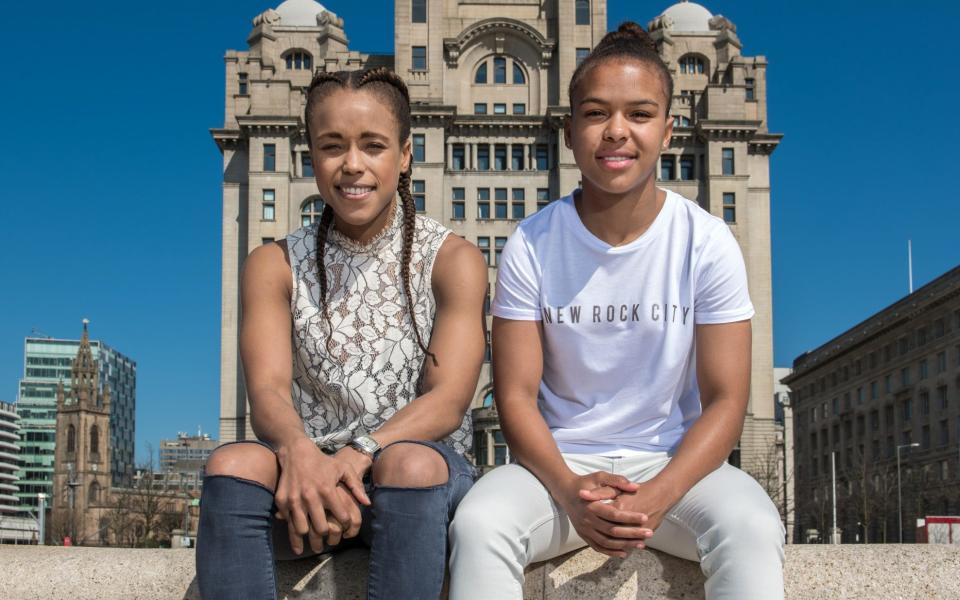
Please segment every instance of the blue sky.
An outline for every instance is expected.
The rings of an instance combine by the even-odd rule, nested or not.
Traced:
[[[78,337],[83,317],[91,318],[91,333],[138,362],[137,458],[145,459],[145,445],[198,427],[217,436],[219,363],[220,155],[207,130],[223,125],[223,55],[226,49],[244,49],[252,17],[271,5],[259,2],[206,0],[202,2],[53,2],[41,16],[24,2],[5,7],[7,48],[11,48],[0,106],[5,119],[5,141],[0,148],[0,231],[6,247],[0,270],[0,400],[13,401],[23,365],[23,340],[33,329],[57,337]],[[887,1],[782,3],[716,1],[704,5],[736,23],[746,54],[767,56],[770,129],[786,135],[771,160],[775,362],[782,366],[904,295],[907,290],[906,239],[913,238],[915,283],[918,287],[960,263],[960,201],[951,175],[957,161],[958,122],[952,115],[958,88],[953,43],[960,10],[955,3],[920,0],[906,4]],[[379,0],[356,3],[331,0],[325,5],[344,18],[351,47],[366,52],[393,52],[393,3]],[[670,3],[610,0],[608,27],[630,18],[645,24]]]

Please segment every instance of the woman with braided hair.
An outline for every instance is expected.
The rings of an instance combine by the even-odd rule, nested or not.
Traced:
[[[525,565],[586,546],[617,559],[648,547],[701,563],[707,600],[782,600],[783,524],[769,497],[753,478],[725,462],[740,437],[750,389],[752,307],[742,255],[729,226],[696,203],[656,185],[657,158],[671,143],[673,81],[650,36],[633,22],[607,34],[576,69],[569,84],[570,115],[563,135],[582,174],[582,187],[522,222],[502,251],[493,308],[494,386],[501,426],[517,463],[497,468],[479,481],[463,501],[451,526],[451,600],[520,599]]]
[[[242,316],[240,347],[256,441],[229,443],[217,449],[207,461],[198,534],[197,573],[203,598],[276,598],[275,559],[293,559],[362,541],[371,549],[367,598],[437,599],[444,579],[448,522],[476,475],[464,455],[473,444],[468,410],[484,354],[483,304],[488,270],[477,248],[432,220],[416,214],[410,189],[411,155],[409,95],[403,81],[389,69],[316,74],[307,92],[306,133],[316,179],[325,207],[320,220],[249,254],[242,276]]]

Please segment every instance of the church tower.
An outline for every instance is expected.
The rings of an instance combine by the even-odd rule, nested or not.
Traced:
[[[100,543],[99,522],[110,486],[110,451],[109,444],[110,402],[110,388],[108,382],[100,386],[98,370],[89,341],[88,320],[84,319],[82,339],[72,366],[70,390],[65,392],[62,380],[57,389],[56,445],[54,468],[53,518],[56,535],[69,535],[75,544],[93,545]]]

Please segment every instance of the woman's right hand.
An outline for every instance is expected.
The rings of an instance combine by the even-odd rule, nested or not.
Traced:
[[[278,449],[277,454],[280,465],[280,475],[275,495],[275,502],[278,508],[277,517],[287,522],[291,547],[297,555],[303,552],[303,536],[307,535],[312,549],[317,553],[323,550],[323,538],[327,537],[332,546],[341,536],[352,537],[360,530],[360,513],[354,498],[365,504],[369,504],[360,475],[346,462],[327,456],[309,438],[302,438]],[[328,525],[327,513],[340,524],[339,531]]]
[[[636,522],[632,524],[614,523],[601,518],[591,508],[592,503],[583,499],[580,494],[580,490],[596,490],[601,489],[610,491],[613,497],[621,492],[635,492],[639,486],[622,476],[600,471],[580,476],[574,475],[563,484],[554,496],[557,501],[567,513],[572,525],[580,536],[591,548],[606,555],[624,558],[630,550],[644,547],[643,541],[648,532],[642,528],[641,524],[644,519],[638,512]]]

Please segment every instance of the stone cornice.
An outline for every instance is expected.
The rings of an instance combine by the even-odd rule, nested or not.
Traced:
[[[804,353],[794,360],[793,373],[781,381],[789,385],[807,376],[812,371],[840,354],[887,332],[928,310],[955,298],[960,298],[960,265],[938,278],[851,328],[814,350]]]
[[[254,134],[273,133],[288,135],[299,131],[303,129],[303,125],[301,119],[297,117],[259,116],[238,116],[237,119],[241,132],[246,135]]]
[[[556,41],[545,37],[538,31],[528,24],[518,20],[502,17],[494,17],[479,21],[467,27],[456,38],[445,38],[443,42],[446,62],[450,67],[454,68],[458,65],[459,57],[466,48],[473,44],[478,37],[491,33],[499,32],[521,37],[533,45],[539,53],[540,59],[539,67],[546,67],[551,63],[556,45]],[[503,51],[498,48],[498,53]]]
[[[209,131],[215,142],[221,151],[235,148],[239,142],[241,137],[241,133],[239,129],[211,128]]]

